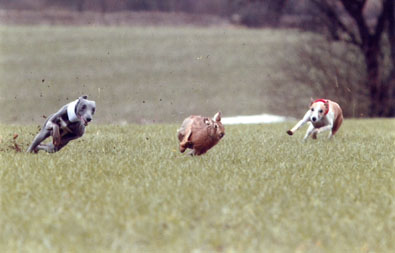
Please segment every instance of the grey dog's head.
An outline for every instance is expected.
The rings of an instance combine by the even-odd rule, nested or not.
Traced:
[[[75,110],[75,112],[78,117],[83,123],[86,126],[92,119],[96,109],[96,105],[95,101],[90,100],[86,99],[89,97],[85,96],[80,96],[82,97],[79,97]]]

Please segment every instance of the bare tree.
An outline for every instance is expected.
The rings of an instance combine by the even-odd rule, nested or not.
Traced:
[[[277,102],[269,109],[275,113],[281,113],[276,106],[281,103],[283,108],[285,107],[289,115],[296,116],[305,112],[308,98],[328,98],[337,102],[342,106],[344,116],[349,117],[366,117],[369,109],[369,91],[365,86],[361,86],[365,79],[365,75],[361,74],[365,70],[363,61],[363,57],[358,48],[352,45],[345,43],[327,40],[324,36],[311,36],[311,34],[300,38],[289,47],[285,52],[278,56],[281,60],[278,61],[278,68],[282,69],[281,74],[271,75],[271,82],[275,85],[266,91]],[[291,83],[295,88],[289,89]],[[292,101],[292,103],[285,103],[282,101]],[[285,83],[289,85],[282,85]]]
[[[381,4],[381,10],[374,20],[369,20],[365,15],[364,10],[368,1],[364,0],[311,0],[321,13],[322,17],[326,18],[324,23],[328,29],[331,39],[344,41],[356,45],[360,50],[363,55],[367,74],[365,84],[369,90],[369,97],[370,101],[369,112],[370,116],[395,116],[394,85],[395,58],[394,33],[394,0],[380,0]],[[386,28],[388,31],[388,38],[390,42],[392,69],[388,78],[383,77],[382,64],[383,60],[382,43]]]

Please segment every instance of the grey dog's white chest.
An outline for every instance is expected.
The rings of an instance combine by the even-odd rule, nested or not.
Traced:
[[[63,136],[67,134],[67,133],[71,133],[73,132],[69,127],[66,121],[59,117],[58,121],[57,122],[59,126],[59,129],[63,131],[61,131],[61,136]],[[48,121],[45,127],[49,130],[52,130],[55,123],[51,122],[53,121]]]
[[[64,135],[68,133],[71,133],[72,131],[68,126],[67,122],[65,121],[61,118],[60,117],[59,126],[60,124],[60,129],[63,130],[61,135],[63,136]]]

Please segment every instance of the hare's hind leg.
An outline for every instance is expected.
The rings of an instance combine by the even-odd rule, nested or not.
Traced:
[[[188,147],[190,144],[189,139],[192,133],[191,129],[189,127],[184,137],[180,143],[180,151],[181,153],[185,152],[185,151]]]

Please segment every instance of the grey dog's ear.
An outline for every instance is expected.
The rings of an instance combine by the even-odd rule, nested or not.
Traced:
[[[89,97],[86,95],[84,95],[79,98],[87,99]]]

